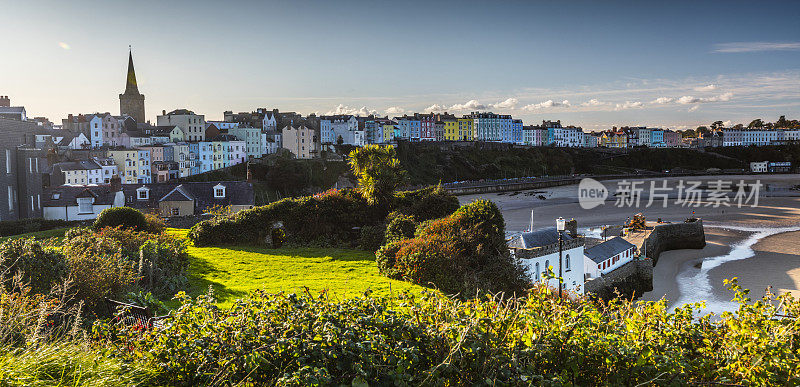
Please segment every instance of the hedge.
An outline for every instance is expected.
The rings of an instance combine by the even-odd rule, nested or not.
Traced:
[[[66,227],[72,227],[81,222],[77,221],[52,220],[46,219],[36,218],[34,219],[26,219],[18,220],[0,221],[0,237],[12,236],[27,233],[50,230],[52,229]]]
[[[447,293],[471,297],[478,291],[484,291],[523,294],[531,282],[518,260],[510,256],[504,240],[504,221],[501,213],[495,204],[489,201],[479,200],[460,208],[450,216],[424,223],[413,238],[391,241],[376,253],[376,261],[382,273],[395,279],[404,279],[423,286],[435,287]]]
[[[208,246],[228,244],[264,244],[268,234],[274,226],[281,224],[286,234],[286,243],[340,246],[353,246],[360,238],[357,228],[384,223],[387,211],[375,206],[370,206],[362,196],[354,190],[345,190],[333,190],[314,196],[284,199],[270,204],[239,212],[231,216],[215,218],[201,222],[192,227],[188,235],[189,239],[197,246]],[[415,191],[399,192],[388,210],[413,215],[419,220],[426,220],[448,215],[458,208],[458,199],[440,188],[433,187]]]
[[[108,354],[153,371],[157,385],[268,385],[289,386],[334,385],[491,386],[712,385],[798,385],[800,381],[800,329],[796,320],[778,317],[782,314],[797,316],[800,311],[800,302],[789,294],[752,301],[733,283],[739,305],[737,312],[699,318],[700,304],[688,304],[670,312],[665,301],[635,303],[621,299],[605,306],[586,299],[558,300],[547,287],[538,286],[524,299],[507,299],[495,294],[463,302],[433,292],[389,298],[366,297],[332,302],[325,296],[285,294],[270,295],[259,292],[224,309],[218,308],[211,297],[185,298],[165,328],[144,332],[99,321],[94,327],[94,338],[110,344]]]
[[[138,231],[148,231],[148,222],[143,213],[133,208],[127,207],[114,207],[103,210],[98,216],[94,223],[93,227],[97,230],[107,227],[120,227],[132,229]]]

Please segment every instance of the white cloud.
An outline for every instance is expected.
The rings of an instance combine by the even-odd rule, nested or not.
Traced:
[[[700,106],[699,105],[695,105],[693,106],[687,110],[689,111],[687,112],[693,112],[699,109]]]
[[[713,84],[707,84],[709,85],[699,87],[695,87],[694,90],[697,91],[703,92],[706,91],[712,91],[717,89],[717,86]]]
[[[730,100],[733,96],[733,92],[729,92],[723,94],[707,98],[702,98],[690,96],[683,96],[679,98],[676,102],[680,104],[693,104],[697,103],[720,102],[725,102]]]
[[[516,107],[519,102],[518,99],[514,98],[509,98],[504,101],[488,105],[492,108],[497,109],[508,109],[512,110]]]
[[[387,108],[385,111],[386,114],[391,114],[389,115],[396,114],[401,114],[405,112],[406,111],[402,108],[398,106],[394,106]]]
[[[733,42],[731,43],[724,43],[715,45],[713,52],[722,53],[738,53],[753,52],[776,51],[796,51],[800,50],[800,42]]]
[[[424,109],[424,111],[428,113],[435,112],[443,112],[447,110],[447,107],[438,104],[434,104]]]
[[[329,111],[324,115],[354,115],[363,116],[376,115],[379,113],[375,110],[370,110],[363,106],[359,108],[352,107],[340,104],[333,110]]]
[[[482,110],[487,108],[487,106],[480,103],[476,100],[470,100],[463,104],[455,104],[453,105],[448,109],[453,110]]]
[[[625,101],[624,103],[620,104],[616,104],[615,109],[616,110],[622,110],[636,108],[641,108],[643,107],[643,103],[639,101]]]
[[[530,104],[523,107],[522,106],[522,110],[532,111],[546,108],[561,107],[570,107],[571,105],[568,100],[564,100],[561,102],[550,100],[549,100],[536,104]]]
[[[727,121],[723,121],[722,125],[725,127],[730,127],[732,123],[732,121],[730,120],[725,120]]]
[[[579,105],[586,107],[590,107],[603,106],[608,104],[609,103],[599,101],[598,99],[592,99],[590,100],[582,103]]]
[[[651,104],[667,104],[673,102],[675,99],[671,97],[659,97],[652,101],[651,100]]]

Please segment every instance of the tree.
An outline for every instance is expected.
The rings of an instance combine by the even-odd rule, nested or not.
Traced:
[[[394,191],[402,185],[406,178],[406,171],[401,168],[400,163],[396,156],[396,150],[390,146],[367,145],[349,152],[349,161],[352,171],[359,181],[359,190],[370,205],[386,205],[393,197]]]
[[[779,119],[775,122],[774,126],[777,128],[786,128],[789,126],[789,122],[786,119],[784,115],[781,115]]]
[[[720,129],[724,126],[722,121],[716,121],[710,125],[711,129],[714,130]]]
[[[763,121],[760,119],[755,119],[749,124],[748,125],[748,129],[759,129],[763,127],[764,125]]]
[[[342,144],[343,146],[344,140],[343,138],[340,134],[337,139],[337,145],[341,146]]]

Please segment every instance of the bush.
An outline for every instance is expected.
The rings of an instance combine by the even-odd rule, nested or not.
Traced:
[[[197,246],[208,246],[228,244],[244,244],[265,243],[269,231],[276,222],[282,222],[288,243],[304,245],[316,245],[351,246],[358,237],[353,235],[352,229],[383,222],[387,214],[387,210],[377,206],[370,206],[358,192],[349,189],[345,190],[331,190],[317,196],[285,199],[252,209],[241,211],[231,216],[212,219],[201,222],[192,227],[188,235],[190,240]],[[418,220],[425,220],[443,215],[448,215],[458,208],[458,200],[444,190],[432,188],[422,190],[397,193],[397,198],[388,210],[414,216]]]
[[[149,213],[144,214],[146,223],[147,225],[145,231],[151,234],[161,234],[166,230],[167,226],[163,219],[157,215]]]
[[[6,241],[0,244],[0,271],[3,275],[5,289],[11,289],[15,276],[20,276],[22,283],[30,287],[34,293],[47,293],[55,283],[62,281],[66,273],[66,264],[63,256],[57,247],[52,246],[45,242],[37,241],[31,238],[19,238]]]
[[[429,220],[436,219],[450,215],[460,207],[459,201],[454,195],[450,194],[440,186],[434,186],[414,191],[408,191],[398,192],[394,211],[413,216],[417,222],[422,222]]]
[[[80,222],[76,221],[52,220],[43,219],[24,219],[18,220],[0,221],[0,237],[11,236],[33,232],[44,231],[59,228],[74,226]]]
[[[147,231],[148,227],[148,223],[143,213],[135,209],[128,207],[114,207],[102,211],[98,216],[94,224],[94,228],[97,230],[108,227],[120,227],[133,229],[137,231]]]
[[[482,199],[462,207],[448,217],[428,222],[426,226],[420,229],[414,238],[398,241],[379,251],[377,258],[380,271],[391,278],[404,279],[423,286],[433,286],[447,293],[469,297],[475,295],[477,291],[502,292],[523,294],[531,282],[518,260],[510,256],[504,240],[504,221],[501,213],[494,203]]]
[[[379,249],[384,243],[384,239],[385,227],[382,225],[369,225],[361,228],[360,233],[360,243],[359,245],[362,250],[371,251],[373,252]]]
[[[186,284],[186,269],[188,265],[188,256],[184,243],[167,234],[152,234],[119,228],[105,228],[95,232],[88,229],[73,229],[68,231],[63,242],[63,250],[67,258],[76,287],[80,296],[86,300],[87,306],[100,310],[98,302],[104,297],[119,297],[138,284],[157,294],[165,294],[172,295]],[[82,265],[93,270],[78,272]]]
[[[208,296],[183,300],[171,323],[162,329],[143,332],[98,321],[93,328],[95,338],[114,341],[114,355],[139,366],[153,369],[157,376],[156,385],[385,385],[589,385],[797,385],[800,381],[797,321],[779,315],[800,315],[800,301],[787,294],[751,302],[746,293],[735,287],[739,304],[736,313],[699,317],[700,304],[689,304],[668,313],[666,301],[634,303],[623,299],[605,305],[581,298],[574,300],[555,300],[546,287],[536,287],[526,299],[507,299],[495,294],[464,302],[432,292],[413,297],[406,295],[391,299],[366,297],[329,303],[326,297],[263,294],[259,292],[227,309],[219,309]]]
[[[385,239],[388,242],[398,241],[413,237],[417,225],[413,215],[407,215],[397,212],[392,212],[387,217],[388,225],[386,226]]]

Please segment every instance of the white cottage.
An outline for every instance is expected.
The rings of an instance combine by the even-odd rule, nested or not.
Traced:
[[[585,270],[589,277],[596,278],[602,275],[607,274],[633,260],[636,253],[636,246],[621,237],[615,237],[607,241],[585,250],[585,254],[586,258],[585,263],[586,267]]]
[[[548,228],[531,232],[526,232],[508,242],[511,254],[519,258],[525,267],[531,279],[538,282],[544,279],[543,273],[551,266],[556,277],[559,275],[559,234],[556,228]],[[573,227],[573,231],[562,231],[562,263],[564,288],[583,295],[584,271],[584,238],[576,234]],[[547,284],[558,289],[558,278],[552,278]]]

